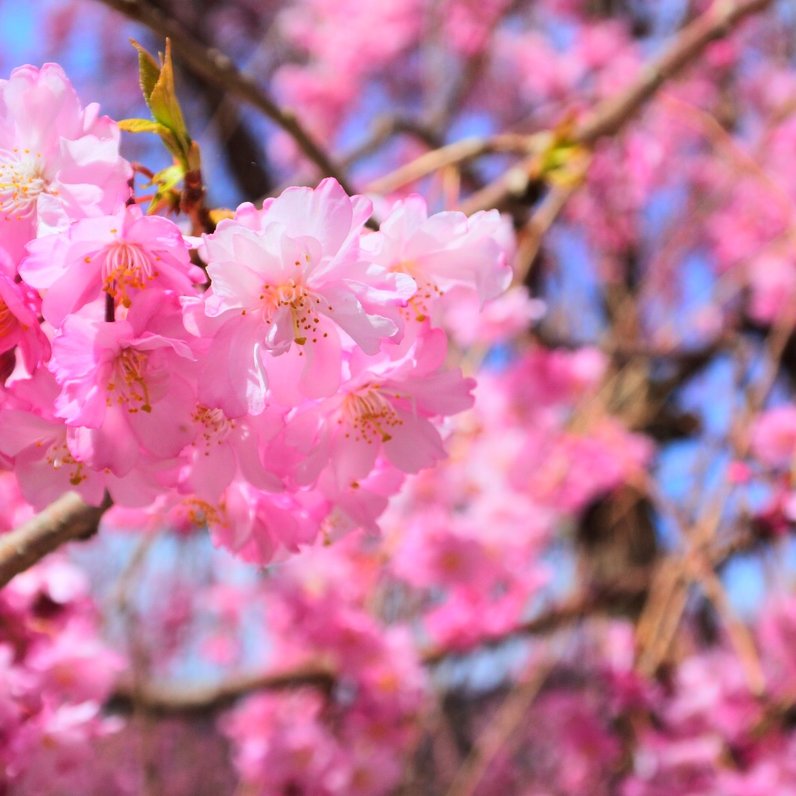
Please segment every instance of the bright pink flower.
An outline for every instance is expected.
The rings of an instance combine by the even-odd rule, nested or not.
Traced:
[[[46,419],[30,412],[5,408],[0,414],[0,451],[12,458],[15,472],[25,499],[38,509],[42,509],[68,491],[77,491],[89,504],[98,505],[102,499],[105,479],[90,467],[73,452],[76,432],[67,428],[62,422]]]
[[[89,503],[97,505],[102,501],[104,478],[89,467],[75,452],[77,431],[66,427],[63,421],[53,415],[53,406],[59,388],[48,370],[40,367],[30,380],[18,381],[13,384],[13,393],[7,394],[7,404],[0,412],[0,452],[11,459],[23,496],[36,508],[41,509],[68,491],[77,491]]]
[[[258,793],[271,794],[283,793],[290,787],[301,787],[305,792],[326,796],[331,796],[331,791],[323,785],[334,765],[337,751],[334,736],[322,725],[323,697],[315,691],[299,690],[285,696],[268,694],[261,694],[248,698],[223,721],[222,729],[235,747],[235,765],[244,783],[257,783]]]
[[[17,283],[0,270],[0,354],[18,348],[27,371],[31,374],[40,363],[50,356],[50,343],[41,328],[36,310],[37,299],[24,285]]]
[[[130,307],[135,295],[145,289],[170,290],[179,295],[190,293],[195,283],[204,279],[201,270],[191,265],[187,246],[178,227],[168,219],[156,216],[145,216],[137,206],[130,206],[113,215],[81,220],[71,225],[67,231],[35,240],[28,247],[29,254],[20,265],[20,272],[25,282],[43,292],[42,311],[45,319],[57,327],[61,326],[66,316],[105,294],[111,295],[117,306]]]
[[[371,471],[380,452],[396,468],[407,473],[413,473],[444,458],[445,454],[440,433],[429,419],[458,413],[472,405],[473,380],[462,378],[460,371],[442,369],[447,346],[445,334],[438,330],[428,330],[425,335],[395,351],[396,359],[383,358],[379,361],[363,358],[351,358],[352,378],[343,385],[340,393],[312,410],[323,415],[325,425],[315,452],[310,456],[320,461],[328,461],[340,487],[354,485]]]
[[[284,426],[281,413],[267,410],[256,418],[229,419],[220,408],[211,409],[198,403],[190,416],[194,426],[193,440],[182,454],[187,463],[181,478],[181,489],[211,503],[217,501],[223,491],[238,473],[255,488],[277,491],[281,488],[281,480],[270,471],[265,460],[264,446],[267,437],[275,434]]]
[[[129,195],[130,166],[119,154],[119,130],[113,121],[98,115],[98,105],[92,104],[84,109],[61,67],[55,64],[45,64],[40,70],[32,66],[19,67],[13,71],[9,79],[0,81],[0,218],[4,219],[0,232],[0,244],[17,260],[22,253],[24,244],[41,234],[65,228],[71,220],[115,212]]]
[[[179,312],[174,304],[170,309],[162,294],[147,294],[139,299],[124,320],[109,323],[94,321],[75,315],[68,316],[61,333],[55,338],[50,366],[61,388],[56,404],[57,415],[71,425],[89,428],[90,443],[85,455],[97,469],[108,468],[118,476],[128,475],[143,453],[166,459],[176,456],[192,438],[194,428],[189,416],[196,399],[190,368],[194,352],[180,336]]]
[[[33,510],[29,503],[25,501],[21,493],[17,479],[13,473],[0,471],[0,534],[17,527],[32,517]]]
[[[407,528],[397,553],[393,559],[392,566],[399,577],[416,587],[423,588],[430,584],[451,587],[466,585],[485,592],[494,579],[492,562],[487,556],[483,545],[477,540],[466,535],[448,531],[444,523],[435,524],[419,517],[412,527]]]
[[[260,491],[241,481],[233,481],[227,489],[218,505],[200,501],[195,504],[203,514],[214,541],[247,561],[263,564],[269,562],[278,554],[287,551],[296,552],[300,546],[313,543],[318,535],[321,520],[328,508],[312,496],[294,495],[287,493],[274,494]]]
[[[79,703],[90,701],[101,703],[109,694],[117,676],[124,667],[121,657],[109,649],[93,634],[94,628],[84,622],[72,622],[47,645],[33,649],[26,662],[26,666],[38,675],[42,688],[54,691],[70,702]]]
[[[398,493],[405,478],[405,474],[384,460],[377,459],[375,466],[367,476],[351,482],[342,482],[332,468],[326,468],[322,473],[317,484],[317,491],[327,499],[331,505],[331,510],[323,522],[324,538],[332,541],[353,530],[359,528],[375,534],[380,531],[377,521],[388,505],[389,499]]]
[[[752,318],[763,323],[770,323],[793,312],[796,305],[796,263],[788,253],[770,253],[766,252],[753,259],[746,269],[747,277],[751,290],[751,298],[749,311]]]
[[[342,332],[369,354],[376,354],[383,339],[397,336],[400,327],[389,317],[414,291],[414,281],[403,275],[392,275],[362,258],[359,251],[359,234],[372,209],[363,197],[348,198],[336,181],[326,179],[315,189],[292,187],[257,211],[242,205],[235,220],[222,222],[215,234],[205,237],[204,250],[212,283],[201,304],[209,321],[196,317],[198,308],[187,303],[189,328],[201,335],[214,335],[201,379],[207,390],[199,395],[208,405],[219,405],[229,416],[238,416],[246,409],[256,415],[264,409],[269,358],[289,355],[299,375],[300,392],[311,398],[332,394],[340,382]]]

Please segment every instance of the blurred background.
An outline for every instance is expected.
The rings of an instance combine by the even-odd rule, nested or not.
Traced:
[[[172,35],[179,93],[192,135],[201,147],[210,207],[231,208],[325,177],[288,132],[230,87],[207,80],[183,53],[210,64],[219,51],[280,107],[294,114],[352,188],[374,198],[377,218],[396,199],[418,191],[434,211],[499,207],[515,231],[514,286],[490,308],[462,307],[444,320],[456,344],[454,360],[479,379],[476,409],[450,421],[447,464],[412,477],[383,517],[381,537],[356,532],[339,542],[260,569],[215,549],[202,527],[128,527],[120,512],[97,539],[69,551],[90,587],[74,593],[96,606],[96,636],[123,657],[111,696],[98,711],[117,722],[98,740],[96,766],[77,754],[18,780],[8,793],[319,794],[624,794],[795,794],[796,601],[793,597],[796,435],[796,256],[793,249],[796,200],[796,6],[790,2],[727,3],[692,0],[284,0],[0,1],[0,75],[21,64],[62,63],[85,104],[96,101],[114,119],[149,116],[138,85],[134,38],[154,53]],[[155,136],[124,134],[124,156],[156,171],[170,158]],[[658,90],[593,135],[582,134],[647,78]],[[737,5],[751,12],[715,29],[710,45],[689,48],[684,33]],[[685,56],[675,76],[655,60],[678,46]]]

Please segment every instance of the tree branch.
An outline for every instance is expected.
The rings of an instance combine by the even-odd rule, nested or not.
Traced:
[[[334,177],[349,194],[353,193],[344,176],[326,153],[303,126],[292,112],[281,108],[252,78],[240,72],[230,58],[216,48],[205,46],[188,32],[175,20],[169,17],[145,0],[98,0],[103,4],[144,25],[160,36],[169,38],[176,54],[195,75],[208,82],[219,86],[227,95],[235,97],[255,107],[290,136],[304,155],[319,168],[324,175]]]
[[[591,148],[599,139],[617,133],[656,93],[664,83],[675,76],[691,63],[714,41],[730,34],[746,18],[762,11],[771,5],[772,0],[742,0],[736,3],[717,0],[710,9],[684,28],[662,54],[644,66],[635,82],[621,93],[600,103],[577,127],[571,138],[571,143]],[[460,209],[469,214],[484,209],[503,206],[513,198],[523,196],[534,173],[537,159],[531,156],[467,199]]]
[[[112,505],[107,497],[99,507],[89,506],[75,493],[70,492],[64,495],[22,526],[0,537],[0,588],[6,585],[12,578],[30,567],[62,545],[70,541],[89,538],[96,533],[102,514]]]
[[[132,683],[124,682],[118,686],[108,706],[112,709],[130,710],[133,704],[138,708],[161,714],[174,713],[204,713],[227,707],[239,698],[256,691],[269,691],[308,686],[331,690],[338,674],[332,669],[320,664],[308,664],[283,672],[247,675],[235,678],[215,687],[176,688],[157,686],[144,686],[135,690]],[[420,659],[424,665],[433,666],[450,657],[465,655],[479,649],[498,646],[512,636],[549,633],[611,607],[617,600],[626,599],[629,594],[637,594],[649,578],[649,573],[635,573],[639,576],[613,588],[580,594],[551,607],[534,618],[512,629],[509,633],[485,639],[475,648],[429,648],[421,652]]]
[[[229,706],[239,699],[257,691],[276,691],[301,687],[315,687],[328,691],[333,688],[337,675],[334,669],[320,663],[309,663],[286,671],[244,675],[212,687],[175,688],[168,686],[145,685],[134,692],[131,682],[120,682],[107,708],[129,712],[135,699],[136,708],[158,714],[185,714],[210,713]],[[420,651],[420,661],[427,666],[433,666],[449,658],[500,645],[513,637],[551,633],[580,621],[606,612],[648,589],[653,572],[650,567],[639,567],[634,571],[627,572],[620,581],[584,591],[547,608],[536,616],[501,635],[484,639],[474,647],[460,649],[447,647],[429,648]],[[717,569],[734,555],[754,549],[762,541],[757,533],[745,529],[725,541],[717,541],[704,556]]]
[[[310,664],[287,671],[265,674],[259,673],[240,676],[213,687],[175,688],[151,685],[135,687],[131,682],[121,682],[116,688],[108,707],[113,710],[129,710],[134,707],[158,714],[186,713],[190,714],[211,712],[227,707],[243,696],[256,691],[276,691],[306,686],[330,690],[335,683],[335,675],[327,666]]]

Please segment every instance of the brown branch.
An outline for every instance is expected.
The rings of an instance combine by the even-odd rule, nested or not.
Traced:
[[[189,69],[200,78],[218,86],[229,96],[233,96],[255,107],[290,136],[304,155],[325,175],[335,177],[349,194],[353,193],[344,176],[326,153],[291,111],[282,108],[251,78],[238,70],[231,59],[216,48],[205,46],[188,32],[175,20],[166,15],[146,0],[98,0],[103,4],[144,25],[159,36],[168,37],[171,41],[174,51]]]
[[[501,751],[510,751],[520,739],[517,730],[526,714],[542,688],[553,667],[553,663],[549,661],[539,662],[533,657],[527,665],[518,682],[506,697],[493,718],[480,735],[476,744],[459,770],[445,796],[472,796],[487,773],[490,764]]]
[[[337,673],[331,668],[319,663],[309,663],[286,671],[243,675],[212,687],[175,688],[170,686],[145,685],[134,691],[132,682],[120,682],[107,706],[111,709],[129,711],[135,699],[136,707],[158,714],[209,713],[229,706],[242,697],[257,691],[275,691],[303,687],[314,687],[329,691],[334,685]],[[537,616],[501,635],[484,639],[475,647],[461,649],[448,647],[428,648],[420,652],[420,660],[424,665],[433,666],[447,659],[503,644],[510,638],[527,635],[538,635],[555,632],[582,620],[604,613],[648,589],[652,572],[649,568],[639,567],[637,571],[627,573],[621,581],[577,594],[541,612]],[[715,567],[719,567],[732,556],[750,550],[760,543],[760,538],[753,532],[746,530],[726,541],[717,542],[706,555]]]
[[[69,493],[64,495],[22,526],[0,537],[0,588],[8,583],[13,577],[29,568],[50,553],[69,541],[88,538],[96,533],[101,517],[110,505],[110,500],[106,498],[99,507],[89,506],[75,493]]]
[[[489,137],[473,137],[460,140],[425,153],[414,160],[398,168],[392,172],[369,183],[366,190],[370,192],[385,194],[443,168],[447,166],[454,165],[488,154],[509,153],[529,154],[535,151],[538,139],[531,135],[512,133],[504,133]]]
[[[134,707],[158,714],[189,713],[206,713],[227,707],[246,694],[258,691],[276,691],[301,687],[315,687],[330,691],[335,681],[334,673],[326,666],[308,664],[288,671],[265,674],[257,673],[233,678],[215,687],[173,688],[166,686],[136,686],[128,681],[118,684],[108,707],[113,710],[128,710]]]
[[[691,63],[714,41],[728,35],[746,18],[762,11],[771,5],[772,0],[742,0],[732,4],[725,1],[715,2],[708,11],[684,28],[662,54],[644,66],[635,82],[618,95],[601,102],[576,128],[569,141],[574,144],[590,148],[600,139],[618,132],[656,93],[661,86]],[[503,206],[512,199],[523,195],[534,175],[537,160],[531,156],[467,199],[460,208],[468,214],[484,209]]]
[[[155,713],[185,713],[210,712],[228,706],[238,699],[252,692],[278,690],[308,686],[331,690],[337,676],[333,669],[319,664],[307,664],[284,672],[247,675],[232,679],[216,687],[176,688],[152,685],[135,688],[133,682],[123,682],[117,687],[109,705],[111,709],[129,710],[133,705]],[[636,595],[648,580],[649,573],[635,573],[638,577],[628,578],[627,582],[605,590],[580,594],[551,607],[532,619],[512,629],[509,633],[482,640],[477,649],[496,647],[513,636],[550,633],[596,613],[607,610],[619,600],[626,599],[629,594]],[[469,654],[477,648],[449,648],[441,647],[422,650],[419,657],[424,665],[435,665],[450,657]]]

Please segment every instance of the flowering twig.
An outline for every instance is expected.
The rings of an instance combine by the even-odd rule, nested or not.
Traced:
[[[571,143],[590,148],[602,138],[617,133],[656,93],[664,83],[675,76],[691,63],[714,41],[728,35],[746,18],[762,11],[771,5],[772,0],[743,0],[737,3],[717,2],[707,11],[683,29],[661,55],[642,67],[639,77],[623,92],[598,104],[595,108],[575,129],[571,137]],[[469,214],[479,210],[502,206],[513,198],[524,194],[536,170],[536,156],[530,156],[467,199],[461,208]]]
[[[132,682],[123,682],[117,685],[109,708],[128,710],[135,700],[136,707],[156,714],[209,713],[229,706],[239,699],[257,691],[275,691],[311,686],[329,691],[334,685],[336,677],[334,670],[327,665],[311,662],[285,671],[247,674],[228,680],[217,686],[200,686],[189,688],[174,688],[170,686],[140,685],[135,694]],[[484,639],[475,648],[430,647],[420,652],[420,661],[427,666],[433,666],[451,657],[464,655],[474,650],[497,646],[512,637],[551,633],[603,612],[648,588],[652,572],[640,567],[638,572],[629,572],[621,582],[582,592],[551,606],[531,619],[500,635]],[[754,547],[759,541],[755,534],[745,530],[728,540],[719,541],[704,555],[714,567],[719,567],[730,558]]]
[[[235,97],[255,107],[290,136],[307,159],[314,163],[324,175],[333,177],[345,187],[347,193],[353,193],[345,178],[324,150],[304,127],[293,113],[280,107],[252,78],[239,71],[230,58],[216,48],[205,46],[188,32],[176,21],[145,0],[99,0],[105,5],[144,25],[160,36],[169,37],[175,52],[190,70],[200,78],[221,87],[227,95]]]

